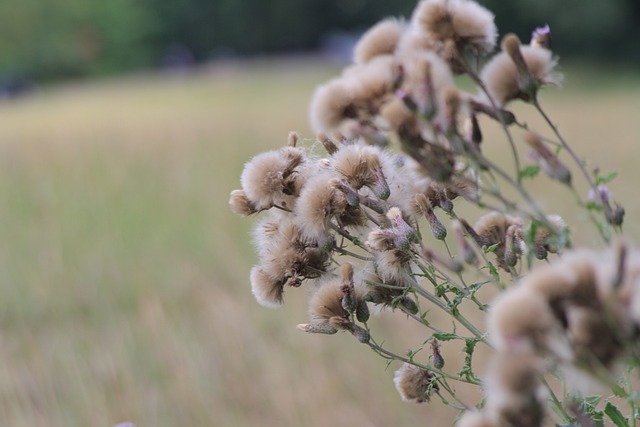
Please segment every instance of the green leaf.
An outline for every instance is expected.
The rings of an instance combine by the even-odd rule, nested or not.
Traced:
[[[432,337],[437,339],[440,341],[450,341],[458,338],[457,334],[451,333],[434,333],[433,332]]]
[[[603,208],[601,204],[595,201],[587,201],[586,204],[586,208],[589,210],[595,211],[599,212],[603,210]]]
[[[618,172],[614,171],[604,176],[600,176],[596,177],[596,185],[608,183],[609,182],[616,178],[618,174]]]
[[[608,401],[607,401],[604,409],[604,413],[610,418],[617,427],[629,427],[627,420],[619,410],[619,409]]]
[[[496,249],[500,243],[497,243],[490,246],[484,248],[484,253],[486,254],[495,252]]]
[[[540,170],[540,166],[533,164],[535,165],[528,165],[523,168],[523,169],[519,171],[518,175],[518,179],[519,181],[525,178],[533,178],[538,174]]]

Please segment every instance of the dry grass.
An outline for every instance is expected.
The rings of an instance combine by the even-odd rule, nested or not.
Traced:
[[[0,403],[3,425],[28,427],[106,425],[130,419],[140,426],[230,426],[253,425],[306,426],[364,426],[417,425],[451,417],[437,405],[408,405],[399,401],[384,362],[346,335],[312,337],[296,331],[294,325],[305,320],[305,290],[287,293],[288,307],[273,312],[255,304],[248,288],[248,271],[254,259],[248,241],[249,221],[234,217],[227,209],[228,192],[237,187],[243,163],[252,155],[285,142],[288,131],[295,128],[307,136],[306,105],[314,85],[328,79],[336,70],[310,63],[224,65],[189,76],[144,76],[51,89],[24,99],[0,104]],[[629,235],[640,238],[635,185],[638,175],[640,124],[637,119],[640,82],[636,86],[590,92],[581,86],[546,95],[543,99],[567,136],[587,157],[597,159],[604,170],[618,169],[623,177],[611,186],[627,208]],[[399,313],[379,326],[399,352],[422,341],[424,332],[406,325]],[[560,191],[560,212],[566,195],[543,179],[535,192]],[[501,140],[488,139],[486,149],[500,151]]]

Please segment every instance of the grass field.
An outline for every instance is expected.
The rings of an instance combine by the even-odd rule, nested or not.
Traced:
[[[348,336],[307,336],[294,328],[306,320],[305,291],[289,292],[285,309],[274,311],[260,307],[251,296],[247,276],[254,257],[248,238],[251,221],[235,217],[227,208],[228,192],[238,186],[243,163],[256,153],[284,144],[291,128],[309,137],[305,108],[314,86],[336,73],[336,69],[313,62],[278,61],[220,65],[188,75],[150,75],[48,88],[26,98],[0,103],[0,418],[5,426],[43,427],[108,426],[128,419],[139,426],[364,426],[419,425],[451,417],[439,404],[412,405],[401,402],[392,385],[392,368]],[[610,186],[627,209],[626,235],[639,242],[637,183],[640,177],[640,80],[585,77],[575,79],[569,73],[566,89],[546,91],[542,99],[566,136],[585,157],[596,160],[603,170],[618,170],[621,176]],[[391,342],[400,349],[422,340],[415,328],[406,326],[398,313],[379,327],[395,336]],[[549,196],[545,205],[570,214],[564,190],[543,179],[532,190]],[[495,154],[505,149],[489,133],[485,146]],[[578,241],[589,243],[593,236],[580,235]]]

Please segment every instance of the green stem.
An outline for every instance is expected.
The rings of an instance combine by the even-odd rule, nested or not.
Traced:
[[[578,167],[594,194],[599,200],[603,207],[609,205],[603,197],[598,190],[595,182],[587,171],[583,162],[578,156],[577,154],[562,136],[556,126],[542,108],[536,96],[533,101],[534,106],[546,122],[560,142],[563,148],[567,151]],[[605,236],[603,231],[600,231],[606,243],[609,243],[609,238]],[[600,226],[596,228],[600,230]]]
[[[396,360],[401,361],[432,372],[437,374],[445,378],[453,380],[478,386],[482,384],[478,381],[474,381],[466,379],[467,378],[456,377],[450,374],[444,372],[431,366],[427,366],[416,362],[406,357],[398,355],[384,348],[379,345],[372,339],[368,343],[369,347],[373,349],[377,353],[383,357],[390,360]]]
[[[555,409],[557,413],[561,414],[562,418],[565,423],[572,423],[572,417],[568,415],[562,403],[555,394],[553,390],[542,374],[540,376],[540,380],[547,390],[551,399],[551,404]]]
[[[500,124],[508,139],[514,161],[516,172],[516,176],[519,176],[521,168],[519,158],[513,138],[495,101],[488,91],[484,83],[473,69],[467,64],[466,60],[461,60],[466,72],[487,97],[493,109],[498,112],[497,116]]]

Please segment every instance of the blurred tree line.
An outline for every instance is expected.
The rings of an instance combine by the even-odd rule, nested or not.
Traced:
[[[204,61],[224,54],[245,55],[308,50],[318,48],[326,34],[339,31],[360,32],[384,16],[408,16],[415,5],[415,0],[236,0],[0,0],[0,76],[27,76],[32,79],[48,79],[119,72],[144,67],[160,65],[178,54],[177,60]],[[564,0],[560,2],[552,0],[479,0],[496,14],[498,27],[502,34],[515,31],[525,41],[534,27],[549,23],[553,32],[555,50],[561,54],[593,59],[609,59],[640,63],[640,0]]]

